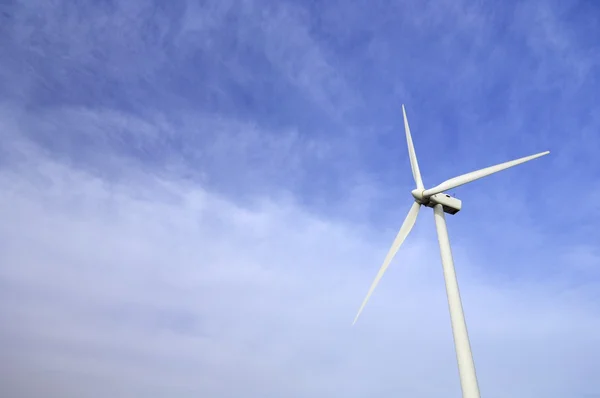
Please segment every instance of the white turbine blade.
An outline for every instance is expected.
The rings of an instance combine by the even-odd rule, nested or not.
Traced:
[[[411,167],[413,175],[416,185],[419,190],[423,190],[424,186],[422,181],[420,172],[414,147],[407,118],[405,108],[403,104],[402,107],[403,115],[406,137]]]
[[[407,215],[380,269],[368,292],[368,293],[361,306],[354,320],[353,324],[355,324],[357,320],[378,283],[382,277],[401,245],[412,229],[416,221],[420,207],[420,203],[414,202]]]
[[[452,178],[430,189],[428,189],[423,192],[423,196],[428,197],[441,192],[449,190],[495,173],[540,157],[548,154],[551,152],[548,151],[514,160],[468,173],[463,175]]]

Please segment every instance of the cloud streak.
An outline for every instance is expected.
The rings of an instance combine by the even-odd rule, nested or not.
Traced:
[[[434,396],[449,388],[457,388],[443,286],[431,217],[425,215],[358,325],[350,329],[351,319],[370,275],[364,267],[383,255],[390,234],[320,218],[306,212],[293,203],[267,200],[250,208],[241,207],[192,183],[148,174],[143,178],[125,171],[121,182],[109,181],[32,152],[30,165],[18,171],[2,172],[2,285],[3,349],[12,364],[3,375],[23,374],[23,367],[56,396],[100,396],[108,393],[123,396],[151,391],[154,396],[207,394],[226,397],[244,392],[255,395],[327,396],[336,393],[354,396],[400,392]],[[575,383],[583,389],[597,363],[590,359],[598,344],[594,331],[600,324],[593,289],[570,289],[545,281],[498,285],[472,272],[471,248],[456,244],[455,253],[482,386],[487,386],[490,396],[524,396],[535,393],[559,394],[561,387]],[[10,382],[8,392],[23,397],[38,384]],[[44,378],[53,373],[53,386],[44,385]]]

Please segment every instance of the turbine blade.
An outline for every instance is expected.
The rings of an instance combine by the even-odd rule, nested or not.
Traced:
[[[403,117],[406,136],[407,143],[409,154],[410,162],[414,180],[418,189],[423,191],[424,187],[422,180],[414,146],[412,139],[408,122],[404,105],[402,105]]]
[[[416,221],[420,207],[420,203],[414,202],[407,215],[389,251],[386,256],[382,266],[379,270],[377,275],[370,288],[367,295],[362,304],[354,320],[353,324],[355,324],[378,283],[382,277],[399,248],[412,229]]]
[[[549,150],[544,152],[521,158],[496,165],[458,176],[445,181],[435,187],[428,189],[423,192],[423,196],[428,197],[441,192],[449,190],[495,173],[540,157],[549,154]]]

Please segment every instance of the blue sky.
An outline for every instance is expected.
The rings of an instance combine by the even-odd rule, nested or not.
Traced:
[[[459,174],[545,150],[551,155],[454,190],[464,209],[448,223],[482,395],[489,397],[600,397],[600,295],[600,204],[600,118],[596,111],[600,89],[600,9],[591,1],[478,2],[474,1],[213,1],[101,1],[81,2],[29,0],[0,4],[0,303],[1,395],[24,397],[186,396],[313,397],[460,396],[460,391],[433,217],[425,210],[354,328],[351,322],[408,209],[413,185],[402,124],[401,103],[406,106],[425,186],[431,186]]]

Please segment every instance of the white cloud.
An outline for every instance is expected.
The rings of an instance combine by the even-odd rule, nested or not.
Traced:
[[[246,209],[191,183],[125,172],[121,182],[111,182],[29,151],[29,165],[1,171],[0,284],[0,342],[5,359],[0,374],[5,395],[34,397],[44,390],[46,396],[79,397],[148,395],[169,396],[382,396],[401,393],[427,397],[460,393],[435,237],[418,230],[409,240],[355,328],[349,326],[394,231],[381,232],[310,215],[293,203],[267,200]],[[600,392],[591,375],[599,369],[597,331],[600,324],[597,308],[587,299],[590,290],[563,292],[548,282],[495,285],[474,276],[466,247],[455,248],[458,270],[483,395],[491,397],[563,396],[566,391]],[[431,217],[425,211],[419,222],[433,232]]]

